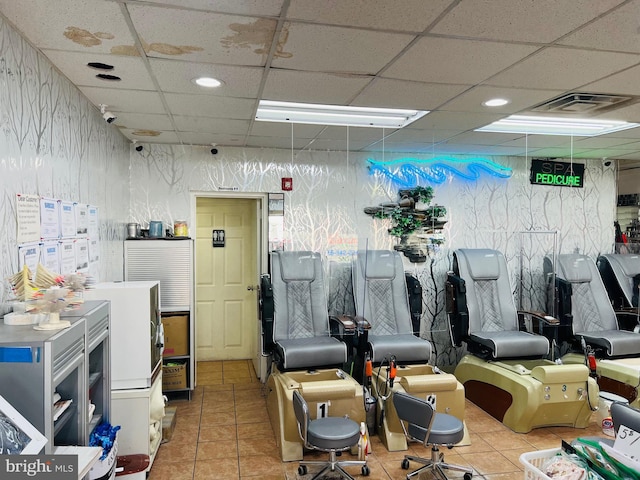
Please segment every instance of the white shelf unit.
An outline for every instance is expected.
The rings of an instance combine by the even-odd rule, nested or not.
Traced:
[[[97,424],[110,419],[109,327],[109,311],[107,302],[89,302],[77,310],[61,315],[72,323],[70,327],[55,331],[35,331],[31,325],[15,326],[0,324],[0,394],[38,430],[44,434],[48,440],[43,453],[52,454],[58,446],[87,446],[91,432]],[[62,400],[71,400],[71,405],[54,421],[54,393],[59,393]],[[91,419],[88,415],[89,398],[97,406]]]
[[[111,389],[110,348],[110,303],[105,301],[87,301],[75,310],[64,313],[60,316],[65,319],[78,318],[84,318],[86,346],[85,352],[86,384],[88,394],[87,405],[87,412],[91,403],[95,406],[91,416],[87,418],[85,434],[87,439],[96,426],[103,422],[110,422]]]
[[[185,390],[190,393],[195,388],[195,322],[194,295],[193,240],[189,238],[179,239],[142,239],[125,241],[124,253],[125,257],[125,281],[139,281],[152,280],[160,282],[160,308],[163,315],[188,315],[188,336],[189,350],[187,355],[162,357],[164,361],[178,360],[187,364],[187,386]]]

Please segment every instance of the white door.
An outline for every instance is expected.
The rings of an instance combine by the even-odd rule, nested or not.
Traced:
[[[196,202],[196,332],[196,357],[197,361],[217,360],[254,359],[257,349],[257,290],[253,289],[258,284],[257,259],[257,207],[259,199],[197,197]]]

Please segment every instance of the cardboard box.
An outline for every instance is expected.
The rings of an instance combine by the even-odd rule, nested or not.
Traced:
[[[189,319],[188,315],[162,316],[162,322],[164,330],[164,346],[163,357],[167,357],[189,355]]]
[[[186,363],[180,363],[172,362],[167,365],[163,365],[162,382],[163,391],[182,390],[187,388],[187,372]]]

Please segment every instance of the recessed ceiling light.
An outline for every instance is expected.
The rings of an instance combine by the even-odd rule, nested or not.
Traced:
[[[590,137],[624,130],[640,126],[640,124],[621,121],[609,120],[593,120],[587,119],[533,116],[512,115],[475,130],[485,132],[512,133],[549,135],[584,136]]]
[[[509,103],[509,100],[501,98],[493,98],[495,99],[491,99],[484,102],[483,103],[484,106],[492,107],[496,107],[503,106]]]
[[[327,125],[384,128],[402,128],[429,113],[428,111],[401,109],[379,108],[297,103],[261,100],[257,110],[255,120],[262,121]]]
[[[221,81],[214,78],[208,77],[201,77],[193,80],[197,85],[204,87],[213,88],[218,87],[222,85]]]

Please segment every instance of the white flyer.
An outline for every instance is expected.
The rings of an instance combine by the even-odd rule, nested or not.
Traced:
[[[99,231],[98,214],[99,210],[97,206],[87,205],[88,225],[88,231],[87,233],[90,239],[99,239]]]
[[[58,273],[60,272],[59,249],[59,241],[47,241],[49,242],[44,242],[41,248],[40,263],[51,272]]]
[[[40,201],[40,234],[42,239],[55,239],[59,238],[60,234],[59,201],[54,199],[42,198]]]
[[[86,204],[82,204],[76,203],[75,206],[76,228],[76,233],[79,235],[86,235],[88,231],[88,209]]]
[[[17,231],[17,244],[39,241],[40,239],[40,197],[36,195],[17,194],[16,199]]]
[[[24,244],[18,246],[19,260],[19,268],[21,271],[25,263],[31,271],[33,275],[36,271],[37,267],[40,257],[40,252],[41,244],[33,242],[32,243]]]
[[[64,238],[74,238],[76,235],[76,226],[74,204],[73,202],[61,201],[60,204],[60,214],[61,236]]]
[[[89,264],[89,260],[88,241],[86,237],[84,238],[78,238],[75,243],[76,255],[76,271],[81,272],[87,272]]]
[[[59,245],[60,251],[60,274],[64,275],[72,273],[75,273],[76,267],[76,263],[75,240],[62,240]]]

